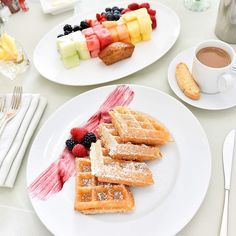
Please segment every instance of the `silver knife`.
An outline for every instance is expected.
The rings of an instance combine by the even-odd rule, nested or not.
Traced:
[[[220,232],[220,236],[227,236],[228,232],[228,205],[230,189],[231,179],[231,174],[233,159],[234,153],[235,133],[235,129],[232,129],[227,135],[224,142],[223,147],[223,157],[224,177],[224,181],[225,193],[224,206],[222,219]]]

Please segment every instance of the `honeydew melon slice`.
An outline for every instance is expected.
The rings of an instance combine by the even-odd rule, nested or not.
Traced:
[[[61,37],[60,37],[56,39],[56,45],[58,52],[60,49],[60,44],[63,42],[67,42],[71,41],[70,35],[66,35]]]
[[[76,54],[76,50],[75,43],[71,40],[69,41],[61,42],[59,45],[59,50],[62,58],[66,58],[72,56]]]
[[[67,69],[75,67],[79,65],[80,63],[79,56],[77,54],[64,58],[62,58],[63,63],[65,68]]]

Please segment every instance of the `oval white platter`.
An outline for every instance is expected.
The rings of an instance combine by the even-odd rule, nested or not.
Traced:
[[[44,36],[38,44],[35,49],[33,58],[35,67],[41,75],[47,79],[59,84],[75,86],[79,86],[94,85],[113,81],[129,75],[138,71],[148,66],[156,61],[166,54],[176,41],[180,32],[180,20],[176,13],[171,9],[160,3],[150,2],[152,8],[157,11],[157,28],[152,33],[152,38],[150,41],[142,42],[136,44],[134,52],[131,58],[119,62],[109,66],[106,66],[99,58],[95,58],[81,62],[79,66],[69,69],[65,69],[56,48],[56,37],[63,32],[63,26],[68,23],[73,25],[78,24],[85,19],[94,19],[97,13],[104,11],[104,7],[100,9],[96,9],[91,12],[80,15],[77,15],[63,22],[54,28]],[[124,2],[117,5],[121,7],[126,7],[130,2]]]

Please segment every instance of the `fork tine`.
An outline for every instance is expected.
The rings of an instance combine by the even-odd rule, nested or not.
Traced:
[[[16,104],[15,109],[18,109],[20,105],[21,101],[22,92],[22,88],[20,85],[18,88],[17,100]]]
[[[12,95],[11,103],[10,107],[13,109],[14,109],[16,97],[17,87],[14,87],[14,89]]]

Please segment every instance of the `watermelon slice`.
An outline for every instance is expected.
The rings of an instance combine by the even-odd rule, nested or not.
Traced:
[[[101,29],[95,32],[95,33],[97,36],[100,42],[101,48],[102,49],[109,45],[109,44],[113,43],[113,39],[111,35],[111,34],[108,29],[104,28],[102,29]]]
[[[86,36],[86,37],[94,34],[94,31],[92,27],[89,27],[89,28],[82,30],[82,34]]]
[[[90,52],[97,50],[100,50],[100,43],[97,36],[95,35],[89,35],[91,36],[87,37],[86,36],[87,46]]]
[[[95,50],[93,51],[89,53],[91,53],[91,57],[94,58],[98,57],[98,55],[100,51],[101,50]]]

